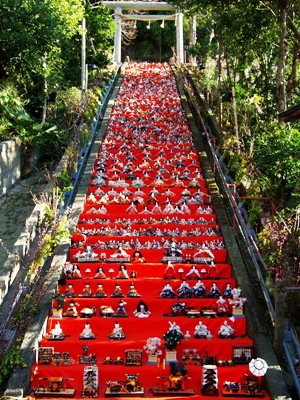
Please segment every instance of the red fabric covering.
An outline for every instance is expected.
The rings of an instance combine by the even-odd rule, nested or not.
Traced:
[[[79,218],[78,231],[72,235],[72,247],[69,253],[70,262],[65,265],[66,285],[60,286],[59,291],[64,295],[71,284],[78,317],[49,318],[44,338],[40,341],[40,347],[53,347],[56,353],[68,352],[71,359],[70,366],[38,364],[33,367],[31,385],[32,391],[37,388],[41,378],[58,377],[71,378],[66,387],[76,388],[75,397],[82,398],[84,364],[79,364],[79,358],[83,353],[83,346],[88,345],[88,354],[96,354],[99,373],[99,398],[103,398],[107,381],[126,380],[126,374],[138,373],[141,386],[145,388],[145,397],[153,397],[152,390],[170,375],[170,367],[163,362],[166,352],[163,337],[170,327],[169,322],[176,322],[184,335],[188,330],[191,336],[189,340],[183,339],[176,347],[178,363],[182,363],[185,352],[196,350],[201,358],[214,357],[218,362],[232,360],[234,347],[252,349],[253,343],[247,335],[247,325],[243,314],[231,317],[230,299],[226,299],[228,315],[218,316],[207,314],[211,318],[206,318],[203,310],[215,309],[218,299],[206,296],[199,298],[162,298],[160,293],[168,281],[175,292],[193,265],[181,262],[174,265],[175,279],[164,280],[167,264],[162,263],[166,248],[162,248],[168,239],[170,246],[172,236],[156,236],[152,231],[136,236],[121,234],[109,235],[83,231],[96,230],[106,227],[119,229],[133,222],[131,229],[147,228],[178,229],[174,239],[179,246],[187,244],[182,250],[183,259],[189,259],[205,242],[213,254],[215,265],[203,263],[196,265],[208,293],[214,281],[222,294],[228,282],[234,288],[235,284],[225,248],[216,249],[216,245],[224,245],[221,233],[210,235],[206,228],[219,229],[209,196],[206,196],[200,212],[198,205],[189,204],[190,213],[166,215],[162,214],[141,214],[145,204],[138,204],[136,214],[127,213],[128,201],[123,204],[112,203],[111,197],[105,207],[105,212],[101,213],[101,196],[98,192],[109,193],[112,186],[119,194],[128,186],[131,201],[136,190],[135,181],[126,180],[128,166],[148,186],[141,189],[145,195],[145,200],[150,198],[150,192],[155,186],[158,191],[156,198],[161,206],[167,199],[166,191],[169,186],[174,193],[172,204],[179,201],[186,186],[193,197],[198,189],[204,194],[208,192],[187,120],[182,108],[175,80],[168,64],[150,64],[128,65],[92,174],[84,208]],[[124,247],[131,258],[137,247],[141,250],[146,263],[126,263],[127,272],[137,274],[135,279],[116,279],[122,261],[117,259],[109,264],[108,260],[119,246]],[[222,397],[221,391],[225,381],[245,383],[249,372],[247,363],[229,367],[218,366],[218,399]],[[203,366],[187,364],[186,388],[194,390],[196,399],[205,398],[201,393]],[[132,349],[142,350],[143,366],[110,365],[103,362],[106,357],[125,359],[126,351]],[[104,318],[100,312],[102,306],[109,306],[116,312],[121,298],[112,297],[117,282],[123,293],[127,317]],[[148,337],[159,337],[162,341],[160,364],[148,364],[148,357],[144,349]],[[194,338],[195,327],[201,319],[213,336],[211,340]],[[196,309],[197,317],[191,318],[185,314],[173,315],[172,306],[178,301],[185,304],[186,309]],[[81,297],[87,281],[94,295],[100,282],[106,294],[107,298]],[[234,336],[229,339],[219,338],[218,331],[225,320],[234,328]],[[134,313],[140,300],[146,303],[151,314],[148,318],[137,318]],[[49,340],[51,331],[58,320],[65,336],[64,340]],[[123,340],[110,340],[110,336],[117,320],[126,336]],[[95,336],[94,340],[80,340],[79,336],[88,321]],[[82,278],[69,280],[68,270],[76,264],[80,267]],[[87,245],[91,245],[95,257],[91,263],[90,256],[83,258],[77,256],[87,251]],[[132,282],[140,297],[132,299],[126,295]],[[104,268],[106,279],[93,279],[99,266]],[[91,318],[82,317],[81,311],[87,307],[95,311]],[[183,397],[174,393],[155,397],[159,399],[170,398],[170,394],[178,399]],[[72,297],[68,297],[62,311],[64,315],[70,304]],[[190,236],[191,230],[197,228],[202,232],[196,236]],[[191,288],[197,280],[187,280]],[[160,174],[164,177],[162,183],[156,177]],[[197,180],[199,187],[194,187],[193,178]],[[188,179],[182,178],[188,168]],[[102,184],[96,182],[98,176]],[[186,227],[188,233],[182,234]]]

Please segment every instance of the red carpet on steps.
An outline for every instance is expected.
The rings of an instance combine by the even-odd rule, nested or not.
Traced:
[[[66,295],[61,317],[55,310],[56,300],[48,321],[46,333],[40,344],[39,359],[32,369],[31,394],[36,397],[58,398],[71,397],[79,398],[96,397],[127,398],[148,397],[181,399],[193,394],[193,398],[215,397],[222,398],[269,397],[265,391],[259,390],[252,394],[245,381],[255,382],[255,376],[249,371],[249,362],[254,356],[252,339],[246,335],[246,320],[241,309],[233,308],[232,295],[225,297],[226,313],[218,313],[217,302],[227,286],[236,289],[231,267],[227,260],[226,242],[222,236],[206,185],[199,158],[171,68],[168,64],[128,63],[95,164],[86,196],[86,201],[73,236],[68,262],[64,267],[65,285],[59,285],[60,294]],[[166,357],[166,343],[163,338],[173,321],[183,334],[190,333],[190,339],[182,337],[176,347],[177,370],[181,377],[177,386],[172,386],[171,365]],[[160,353],[157,363],[149,363],[145,347],[148,337],[161,339]],[[90,365],[97,366],[98,384],[84,382],[84,369]],[[200,320],[206,326],[212,337],[199,339],[194,337],[195,328]],[[232,337],[220,338],[217,333],[225,321],[235,330]],[[141,319],[134,314],[141,299],[147,305],[150,315]],[[205,371],[211,369],[215,375],[212,381],[215,391],[206,390]],[[125,336],[115,341],[109,337],[117,321]],[[193,288],[199,280],[203,282],[206,292],[201,297],[195,297]],[[79,339],[88,321],[95,339]],[[108,382],[118,382],[125,387],[119,392],[107,392]],[[64,336],[62,341],[51,338],[58,321]],[[189,285],[186,296],[178,297],[178,290],[184,280]],[[176,295],[172,298],[164,298],[163,293],[168,282]],[[223,388],[227,381],[243,388],[236,393]],[[142,361],[129,362],[130,349],[142,356]],[[135,392],[134,385],[129,385],[132,374],[144,390]],[[125,304],[125,316],[115,315],[122,299]],[[184,310],[175,315],[173,307],[176,302],[184,303]],[[190,280],[188,274],[194,264],[199,275]],[[220,293],[214,296],[209,295],[214,282]],[[117,283],[124,297],[113,297]],[[139,297],[128,297],[132,283]],[[105,275],[99,280],[95,276],[101,266]],[[103,314],[104,305],[113,310],[110,314]],[[106,297],[94,296],[102,289]],[[137,249],[141,254],[134,258]],[[168,259],[172,265],[167,269]],[[259,376],[258,385],[263,382]]]

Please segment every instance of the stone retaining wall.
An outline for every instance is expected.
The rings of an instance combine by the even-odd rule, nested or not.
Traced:
[[[16,137],[6,141],[0,143],[0,197],[4,195],[21,179],[25,176],[29,174],[35,168],[39,161],[39,157],[37,153],[34,149],[30,149],[23,143],[19,137]]]
[[[0,197],[15,185],[14,184],[21,178],[22,159],[21,155],[22,151],[22,143],[20,138],[14,138],[11,140],[0,143]]]
[[[44,217],[44,212],[42,204],[36,204],[31,214],[27,219],[24,225],[24,230],[17,240],[14,244],[13,249],[0,270],[0,305],[2,304],[17,275],[21,268],[22,262],[29,253],[33,251],[35,244],[35,240],[43,223]],[[68,156],[66,152],[56,169],[55,174],[59,176],[62,166],[66,161]],[[50,190],[50,186],[47,186],[45,190],[46,192]]]

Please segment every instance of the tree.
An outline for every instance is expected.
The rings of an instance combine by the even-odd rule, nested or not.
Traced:
[[[214,33],[221,49],[222,54],[225,49],[227,58],[235,59],[242,66],[241,62],[245,56],[249,56],[254,51],[260,50],[265,61],[272,61],[267,65],[268,71],[271,75],[276,68],[276,93],[274,93],[273,98],[277,105],[276,114],[283,112],[287,107],[287,99],[292,97],[292,93],[300,83],[297,78],[297,67],[299,63],[300,32],[298,28],[299,10],[298,2],[291,0],[262,1],[258,0],[250,0],[246,2],[239,0],[212,1],[208,0],[173,0],[169,2],[180,7],[189,15],[199,15],[209,11],[213,21],[219,21],[221,30],[214,26]],[[270,53],[275,53],[276,58],[269,59]],[[264,25],[258,23],[263,17]],[[252,32],[256,32],[256,41],[253,36]],[[250,35],[239,35],[244,32]],[[259,63],[259,57],[254,61]],[[228,24],[229,19],[233,24]],[[247,14],[249,18],[243,18]],[[269,91],[265,94],[270,95]]]
[[[96,8],[87,3],[86,7],[87,29],[87,64],[95,64],[100,68],[105,66],[110,59],[113,49],[113,39],[115,28],[115,24],[110,11],[105,5],[99,4]]]
[[[45,90],[50,92],[64,81],[64,66],[65,62],[63,49],[69,45],[73,49],[71,42],[79,32],[78,22],[82,19],[84,9],[81,0],[62,1],[50,0],[44,2],[24,0],[3,0],[1,5],[3,18],[0,29],[2,52],[1,68],[0,75],[4,78],[8,78],[14,81],[21,95],[26,97],[29,101],[28,108],[34,113],[34,105],[40,105],[46,95]]]
[[[123,53],[129,55],[133,59],[137,60],[154,61],[158,62],[163,61],[168,61],[172,55],[171,49],[175,42],[175,30],[174,21],[165,20],[163,29],[161,26],[162,21],[151,21],[150,24],[146,21],[137,21],[137,35],[135,39],[130,42],[127,46],[123,45],[124,49]]]

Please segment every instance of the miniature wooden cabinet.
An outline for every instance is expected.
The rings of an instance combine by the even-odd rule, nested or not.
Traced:
[[[91,398],[98,397],[99,386],[98,377],[98,368],[99,367],[95,366],[84,367],[83,382],[83,389],[81,393],[81,397],[86,398]]]
[[[54,348],[52,347],[40,347],[38,351],[38,363],[41,364],[51,364],[53,360],[54,352]]]
[[[233,346],[233,355],[232,360],[237,364],[248,364],[251,360],[253,356],[253,346]]]
[[[141,366],[142,364],[142,350],[136,349],[138,350],[126,350],[126,356],[125,365],[130,366]]]
[[[218,375],[217,366],[215,365],[205,365],[203,366],[202,379],[202,384],[201,393],[206,396],[217,396],[218,394]]]

